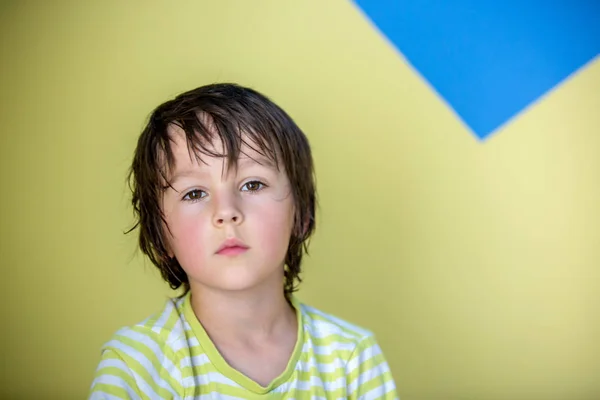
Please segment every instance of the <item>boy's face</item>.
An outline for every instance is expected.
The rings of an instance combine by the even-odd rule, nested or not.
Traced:
[[[242,147],[237,170],[233,167],[227,169],[226,158],[216,158],[203,155],[199,164],[194,156],[190,157],[184,134],[179,128],[171,128],[172,146],[175,162],[170,178],[171,187],[164,192],[162,207],[170,232],[166,229],[171,255],[175,256],[188,276],[191,288],[203,286],[221,290],[240,290],[249,289],[267,281],[283,283],[283,266],[294,222],[294,202],[289,181],[284,170],[278,171],[272,163],[247,147]],[[218,138],[209,146],[221,155],[223,146]]]

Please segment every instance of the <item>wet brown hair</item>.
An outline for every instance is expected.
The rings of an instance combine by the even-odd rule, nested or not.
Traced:
[[[294,224],[286,256],[283,287],[287,299],[299,283],[303,253],[307,251],[308,241],[314,230],[316,199],[312,156],[307,138],[287,113],[265,96],[252,89],[229,83],[222,83],[203,86],[184,93],[158,106],[151,114],[148,121],[139,138],[129,174],[129,185],[132,192],[132,202],[135,220],[134,226],[128,233],[139,228],[139,248],[160,271],[163,278],[174,289],[182,288],[186,294],[189,290],[188,277],[175,257],[169,255],[165,229],[167,225],[161,206],[163,191],[169,187],[168,171],[173,168],[174,158],[170,144],[172,138],[169,133],[169,127],[178,126],[185,134],[190,155],[201,161],[201,155],[226,158],[228,166],[236,166],[243,144],[275,163],[276,168],[283,168],[289,179],[295,206]],[[222,142],[223,154],[217,154],[207,145],[217,138]]]

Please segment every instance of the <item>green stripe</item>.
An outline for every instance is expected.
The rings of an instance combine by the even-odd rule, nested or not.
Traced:
[[[310,319],[332,325],[344,332],[352,336],[357,339],[359,339],[365,336],[364,333],[349,328],[345,326],[339,325],[327,318],[318,314],[311,312],[307,310],[306,311]]]
[[[319,338],[311,336],[310,339],[316,346],[328,347],[335,343],[348,344],[352,344],[358,341],[354,338],[348,338],[344,336],[337,334],[332,334],[327,336]]]
[[[383,364],[385,364],[385,360],[382,354],[379,354],[367,360],[360,364],[358,368],[354,369],[351,373],[348,374],[347,378],[349,384],[355,381],[360,375],[366,371],[370,370]]]
[[[175,309],[170,313],[170,314],[163,328],[162,327],[164,333],[168,334],[164,337],[166,342],[168,338],[168,335],[173,329],[179,320],[179,315]]]
[[[348,360],[352,355],[354,351],[348,350],[337,350],[328,355],[323,355],[314,353],[310,355],[316,359],[317,363],[325,364],[329,364],[339,359],[344,360]]]
[[[142,353],[150,362],[159,375],[176,391],[181,390],[181,383],[176,381],[169,373],[162,374],[164,373],[160,372],[165,370],[163,366],[163,360],[159,360],[157,354],[145,344],[126,336],[120,336],[119,341],[124,344],[125,344]],[[137,327],[131,330],[143,335],[154,342],[156,346],[161,349],[165,358],[169,359],[174,366],[179,369],[179,362],[169,347],[162,345],[162,342],[155,340],[153,336],[157,335],[153,332],[149,332],[145,328]],[[152,333],[151,337],[148,333]]]
[[[362,384],[358,389],[358,393],[365,394],[370,391],[379,387],[392,380],[392,376],[389,371],[372,379]]]
[[[95,384],[91,392],[92,393],[104,393],[112,395],[122,399],[126,400],[130,399],[130,397],[125,389],[112,385],[99,383]]]
[[[120,368],[112,366],[107,366],[109,367],[104,367],[99,369],[96,374],[97,377],[108,375],[114,376],[119,378],[123,381],[134,391],[139,391],[135,380],[130,374]]]
[[[157,382],[155,382],[151,375],[143,366],[138,360],[125,353],[119,352],[119,354],[129,368],[140,376],[159,396],[169,398],[173,396],[171,392],[157,385]],[[161,373],[164,369],[160,368],[157,371],[159,375],[163,380],[167,380],[169,383],[173,381],[172,377],[166,373]],[[171,388],[176,392],[180,393],[182,392],[182,388],[179,382],[176,382],[176,386]]]

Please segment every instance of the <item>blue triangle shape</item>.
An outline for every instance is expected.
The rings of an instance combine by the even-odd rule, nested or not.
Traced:
[[[446,101],[479,138],[484,138],[573,73],[600,54],[600,1],[573,1],[559,0],[550,2],[537,0],[521,1],[470,1],[414,0],[410,1],[354,0],[359,7],[377,27]]]

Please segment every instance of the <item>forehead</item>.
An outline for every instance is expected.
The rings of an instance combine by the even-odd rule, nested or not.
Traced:
[[[173,158],[168,162],[167,169],[172,174],[181,169],[200,168],[212,165],[216,162],[225,169],[232,167],[236,169],[257,163],[274,169],[279,170],[278,156],[268,148],[264,148],[245,133],[239,133],[233,137],[224,137],[212,131],[209,138],[196,135],[190,138],[182,128],[176,125],[170,125],[168,129],[169,143],[169,150]]]

